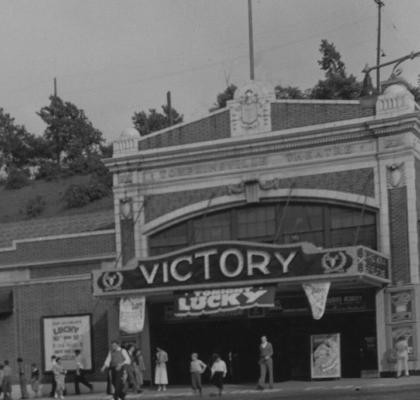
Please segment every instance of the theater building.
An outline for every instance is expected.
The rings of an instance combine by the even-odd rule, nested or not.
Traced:
[[[120,335],[117,324],[109,325],[108,336],[135,342],[142,346],[150,372],[155,346],[163,347],[169,354],[168,370],[171,383],[187,383],[189,354],[196,350],[205,361],[216,351],[228,362],[230,379],[237,382],[256,381],[259,337],[265,333],[274,346],[275,380],[313,378],[314,349],[319,338],[340,338],[335,343],[339,350],[340,377],[353,377],[390,374],[395,368],[389,353],[396,339],[405,335],[410,345],[410,369],[420,371],[420,362],[419,251],[418,219],[420,184],[420,113],[404,81],[388,81],[379,97],[351,101],[307,100],[276,100],[274,94],[261,83],[253,82],[239,89],[227,107],[196,121],[179,125],[142,137],[134,130],[126,130],[114,144],[114,155],[107,163],[114,175],[115,231],[119,267],[92,272],[94,296],[109,301],[109,308],[118,322],[118,299],[144,296],[146,301],[144,326],[140,334]],[[314,319],[304,287],[316,288],[318,284],[330,284],[324,316]]]

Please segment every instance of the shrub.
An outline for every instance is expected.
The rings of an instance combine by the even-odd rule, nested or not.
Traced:
[[[69,186],[65,192],[64,191],[63,199],[67,208],[77,208],[82,207],[89,203],[90,199],[88,193],[88,188],[84,185],[80,185],[74,184]]]
[[[40,163],[38,171],[36,175],[36,179],[44,179],[48,181],[54,180],[59,178],[61,175],[61,167],[57,163],[50,160],[42,160]]]
[[[6,179],[6,183],[5,188],[8,189],[19,189],[29,184],[29,173],[26,169],[11,168]]]
[[[41,195],[38,195],[28,200],[26,204],[25,213],[28,218],[34,218],[38,216],[44,211],[46,204],[45,200],[44,199]]]
[[[111,192],[110,188],[108,187],[103,183],[94,179],[91,179],[88,186],[87,187],[87,194],[91,202],[92,201],[98,200],[109,195]]]

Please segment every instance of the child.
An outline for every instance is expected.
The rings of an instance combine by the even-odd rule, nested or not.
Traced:
[[[32,363],[31,366],[31,387],[35,397],[40,397],[40,373],[36,363]]]
[[[191,358],[190,368],[192,388],[194,392],[195,393],[199,392],[200,396],[202,395],[202,391],[201,374],[205,371],[207,366],[205,363],[198,359],[198,354],[196,353],[192,353]]]
[[[211,368],[211,377],[214,384],[218,389],[219,391],[219,396],[223,395],[222,394],[223,388],[223,380],[226,376],[227,372],[227,369],[226,364],[217,353],[213,357],[214,361]]]
[[[54,364],[52,368],[54,375],[54,376],[56,383],[56,391],[55,398],[59,398],[61,400],[65,399],[64,398],[65,384],[65,375],[67,371],[65,370],[61,364],[61,358],[57,356],[55,366]]]

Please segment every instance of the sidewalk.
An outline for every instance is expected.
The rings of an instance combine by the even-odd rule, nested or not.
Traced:
[[[275,393],[284,394],[292,393],[296,394],[301,393],[315,392],[320,393],[324,391],[341,391],[375,390],[382,390],[388,388],[420,386],[420,376],[413,376],[397,379],[393,378],[347,379],[324,381],[291,381],[276,383],[273,389],[267,389],[263,391],[257,390],[255,385],[247,384],[237,385],[229,384],[225,385],[224,396],[244,394],[254,394],[258,393],[262,396]],[[154,398],[171,398],[194,397],[191,389],[187,386],[169,386],[166,392],[159,392],[154,388],[145,388],[141,394],[129,393],[126,397],[127,400]],[[72,399],[105,400],[112,399],[112,396],[108,395],[103,392],[95,392],[91,393],[87,392],[79,396],[74,395],[71,391],[66,397],[66,399]],[[216,392],[215,386],[208,385],[203,386],[203,397],[206,397]],[[72,389],[71,383],[67,385]],[[18,399],[19,395],[12,398]],[[43,397],[43,399],[48,399],[48,397]]]

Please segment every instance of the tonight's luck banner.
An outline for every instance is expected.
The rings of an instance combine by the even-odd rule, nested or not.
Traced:
[[[209,290],[197,290],[185,293],[177,293],[175,300],[175,316],[194,316],[224,312],[228,312],[242,309],[246,309],[256,307],[274,307],[275,287],[243,287],[241,288],[211,289]]]

